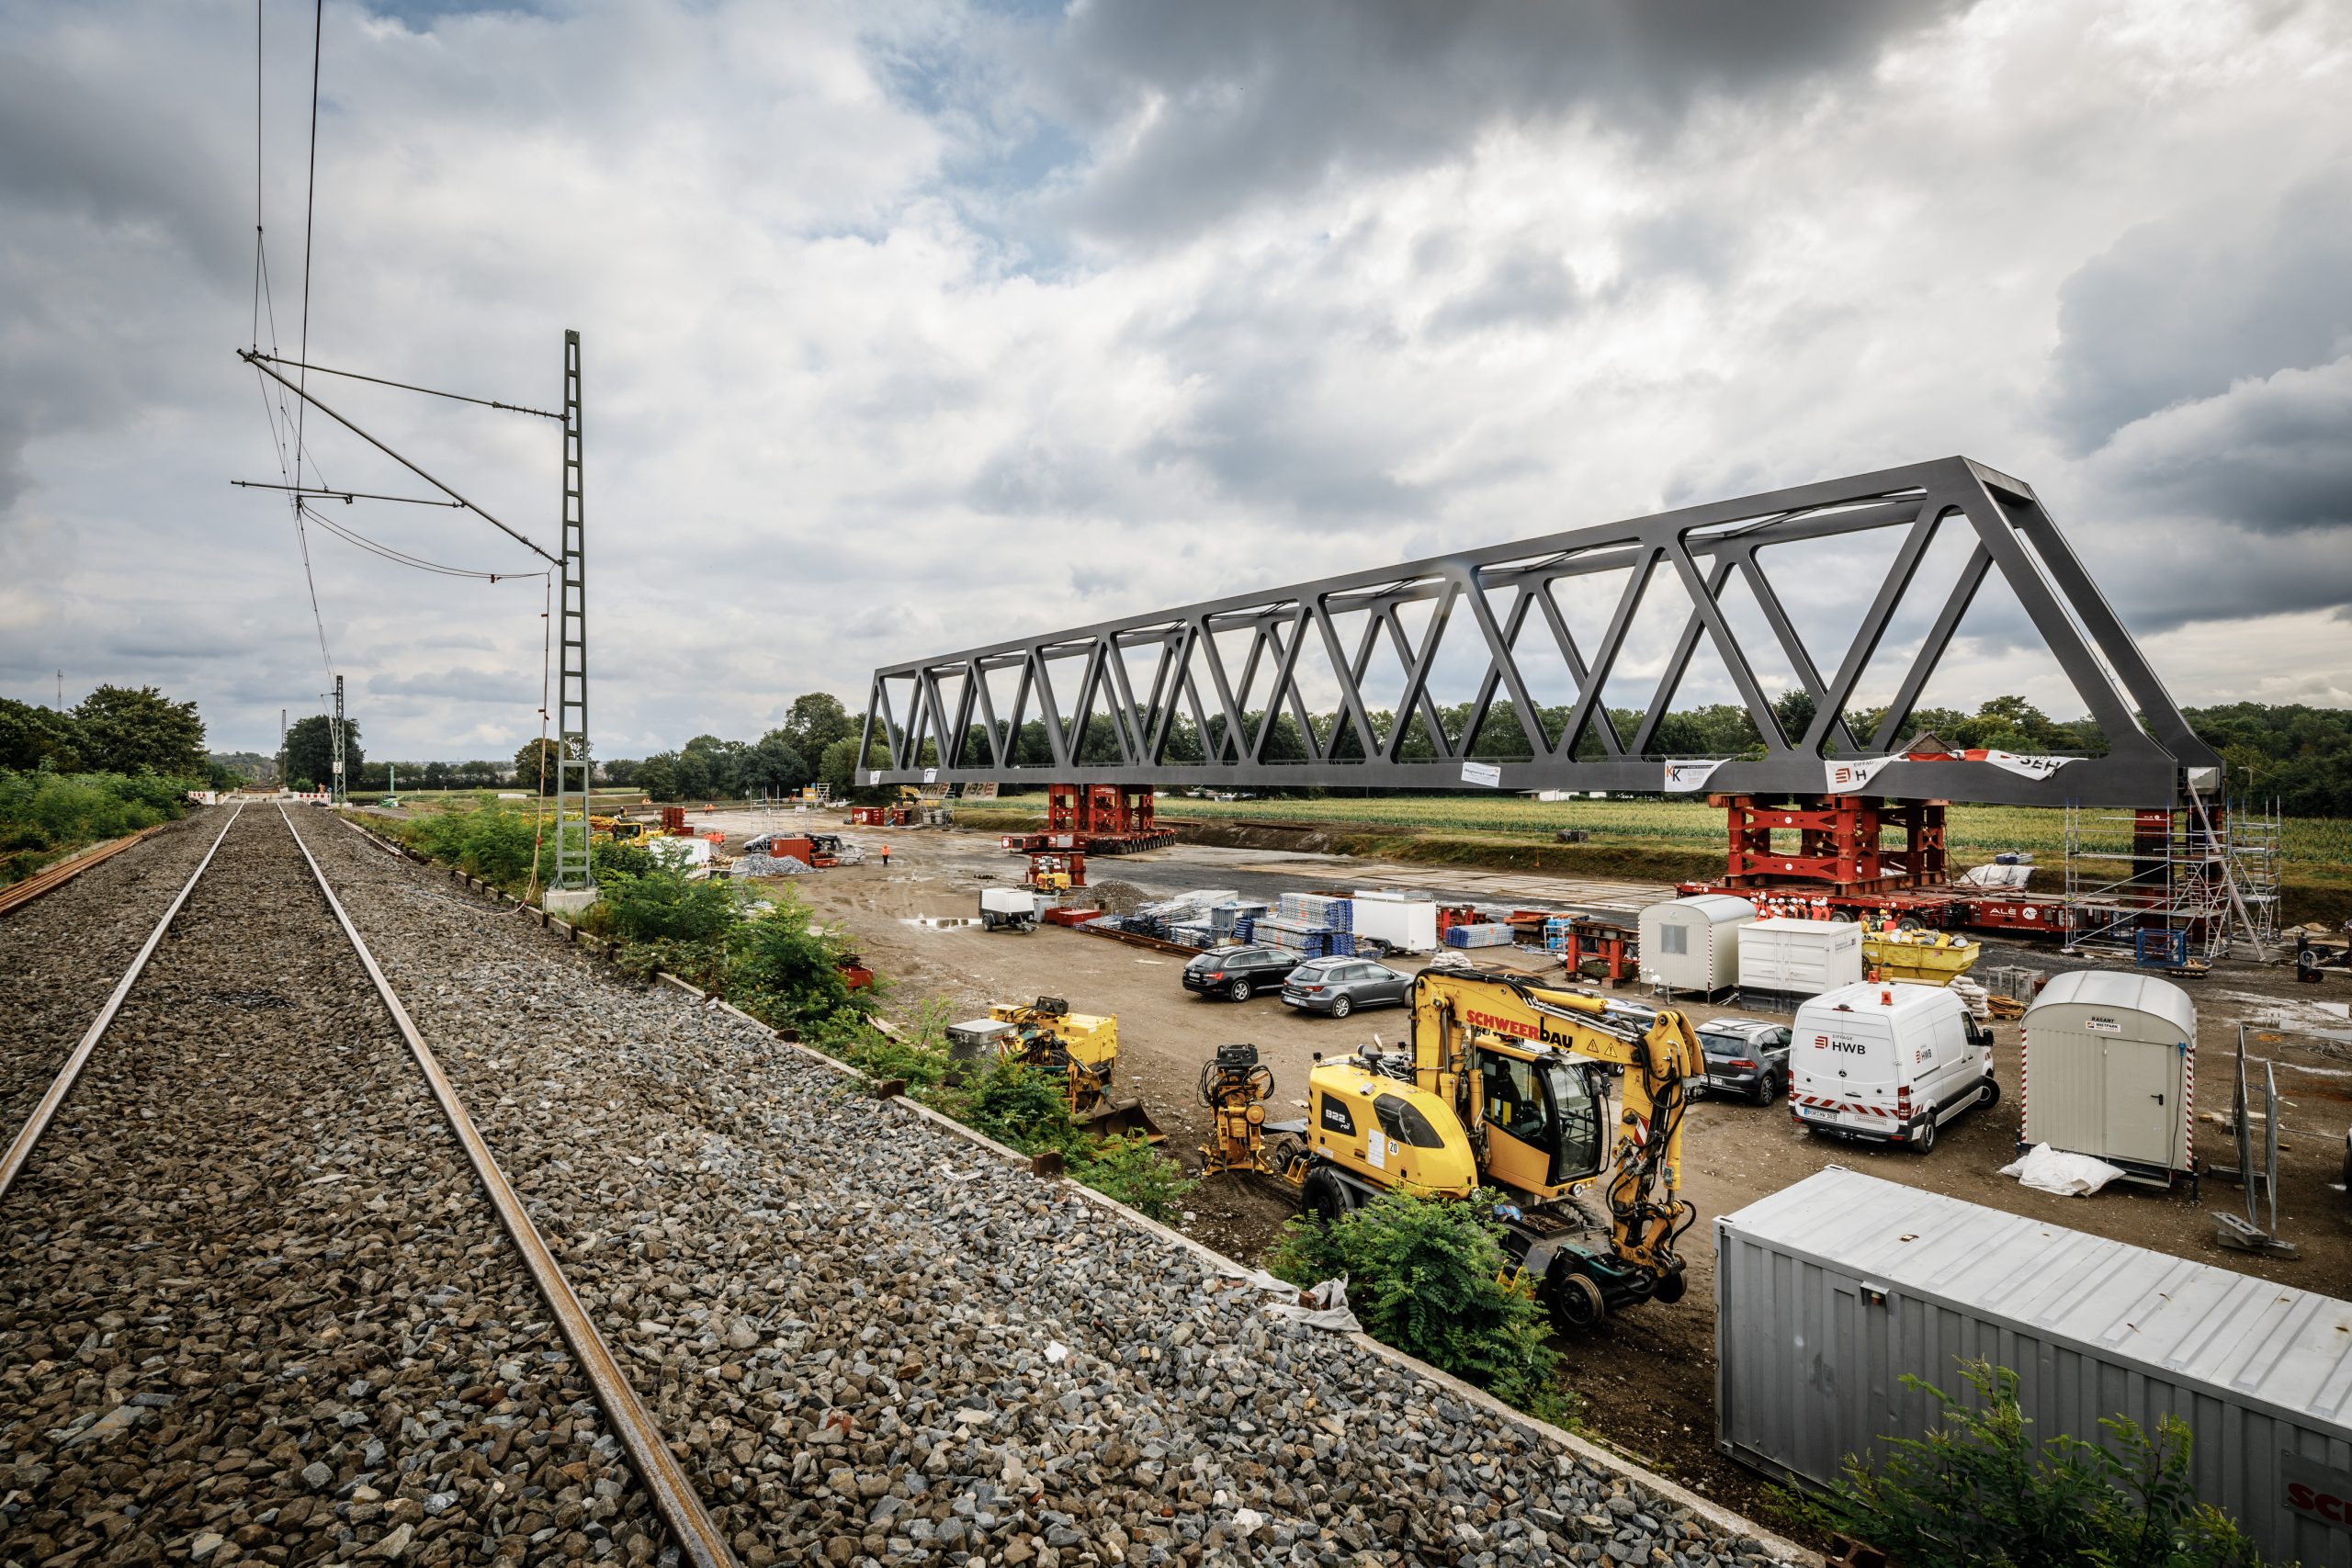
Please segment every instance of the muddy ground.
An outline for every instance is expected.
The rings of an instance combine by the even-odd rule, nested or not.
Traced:
[[[1944,1128],[1932,1155],[1815,1139],[1794,1128],[1786,1110],[1702,1100],[1686,1122],[1686,1190],[1701,1217],[1685,1240],[1692,1289],[1681,1303],[1628,1312],[1589,1339],[1561,1343],[1590,1427],[1655,1468],[1747,1512],[1763,1505],[1761,1478],[1714,1450],[1713,1219],[1835,1163],[2028,1216],[2332,1294],[2352,1293],[2352,1197],[2343,1190],[2346,1124],[2352,1120],[2352,1043],[2323,1036],[2352,1026],[2311,1004],[2352,998],[2352,978],[2301,987],[2286,969],[2229,964],[2190,987],[2199,1012],[2199,1105],[2225,1105],[2238,1022],[2284,1013],[2287,1027],[2261,1024],[2255,1047],[2277,1061],[2284,1112],[2280,1231],[2301,1248],[2298,1259],[2260,1258],[2218,1247],[2209,1211],[2243,1205],[2237,1188],[2215,1181],[2199,1194],[2117,1187],[2088,1200],[2028,1191],[1996,1171],[2015,1156],[2015,1096]],[[1375,1036],[1394,1043],[1406,1024],[1402,1011],[1371,1011],[1340,1021],[1294,1013],[1270,995],[1243,1004],[1198,999],[1180,988],[1181,958],[1054,927],[1025,936],[922,926],[922,918],[971,915],[978,886],[1018,882],[1025,862],[1000,851],[993,836],[965,831],[850,831],[869,851],[869,863],[794,879],[792,886],[819,913],[852,931],[868,961],[895,983],[894,1009],[944,997],[961,1017],[984,1015],[988,1003],[1056,994],[1080,1011],[1116,1013],[1121,1042],[1120,1096],[1139,1094],[1189,1166],[1205,1128],[1196,1089],[1200,1068],[1222,1042],[1251,1041],[1277,1075],[1272,1115],[1296,1107],[1315,1053],[1344,1053]],[[1116,879],[1152,893],[1228,887],[1259,898],[1279,892],[1400,886],[1495,906],[1631,911],[1669,892],[1658,886],[1362,862],[1337,856],[1181,846],[1149,855],[1089,863],[1091,883]],[[1278,1196],[1223,1178],[1200,1189],[1185,1230],[1233,1257],[1254,1258],[1289,1212]],[[1995,944],[1984,963],[2080,967],[2050,949]],[[2018,1083],[2018,1026],[1998,1026],[1998,1076],[2007,1090]],[[2233,1160],[2227,1136],[2199,1114],[2199,1152],[2208,1164]],[[1550,974],[1540,955],[1483,949],[1478,957]],[[748,834],[759,819],[718,815],[712,823]],[[1701,1021],[1733,1010],[1683,1003]],[[874,853],[886,840],[893,852],[887,869]]]

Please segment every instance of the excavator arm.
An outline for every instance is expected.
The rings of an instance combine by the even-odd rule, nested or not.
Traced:
[[[1655,1278],[1676,1270],[1675,1241],[1695,1217],[1691,1205],[1679,1196],[1686,1082],[1704,1075],[1702,1050],[1686,1015],[1532,984],[1525,977],[1495,972],[1429,970],[1417,977],[1414,994],[1414,1069],[1421,1085],[1458,1102],[1471,1068],[1470,1052],[1478,1047],[1532,1058],[1551,1050],[1624,1068],[1620,1110],[1605,1191],[1611,1217],[1611,1246],[1622,1261]]]

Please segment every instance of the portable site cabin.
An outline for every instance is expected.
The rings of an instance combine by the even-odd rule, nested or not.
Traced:
[[[2015,1371],[2030,1434],[2102,1439],[2101,1417],[2126,1416],[2152,1433],[2167,1414],[2194,1423],[2189,1481],[2199,1498],[2233,1515],[2269,1562],[2299,1560],[2308,1568],[2352,1567],[2352,1303],[1831,1166],[1716,1222],[1719,1449],[1741,1461],[1815,1486],[1835,1484],[1845,1455],[1883,1456],[1886,1438],[1923,1438],[1938,1410],[1930,1396],[1903,1384],[1905,1373],[1958,1393],[1962,1362],[1981,1359]]]
[[[2020,1147],[2041,1144],[2109,1161],[2135,1181],[2165,1187],[2196,1172],[2191,1118],[2197,1018],[2192,1001],[2177,985],[2131,972],[2086,971],[2064,973],[2051,979],[2026,1012],[2020,1087]]]
[[[1744,1002],[1792,1008],[1804,999],[1863,981],[1862,928],[1856,923],[1774,917],[1755,921],[1741,933],[1736,981]]]
[[[1699,895],[1655,904],[1644,908],[1639,919],[1639,955],[1641,973],[1664,984],[1671,991],[1693,991],[1710,994],[1736,984],[1742,931],[1756,919],[1754,905],[1728,895]]]

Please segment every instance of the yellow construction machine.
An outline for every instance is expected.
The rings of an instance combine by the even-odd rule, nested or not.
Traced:
[[[1137,1101],[1114,1102],[1107,1098],[1117,1058],[1117,1021],[1115,1015],[1074,1014],[1064,998],[1042,996],[1030,1004],[995,1004],[990,1007],[990,1020],[1012,1026],[996,1043],[999,1055],[1058,1077],[1072,1116],[1093,1135],[1109,1138],[1139,1132],[1157,1144],[1166,1136]]]
[[[1564,1329],[1588,1329],[1611,1312],[1645,1301],[1678,1302],[1685,1292],[1684,1265],[1675,1247],[1696,1215],[1679,1193],[1685,1080],[1704,1077],[1703,1055],[1689,1020],[1680,1012],[1537,985],[1520,974],[1430,968],[1414,980],[1410,1050],[1385,1053],[1374,1044],[1311,1069],[1305,1120],[1261,1124],[1280,1140],[1268,1149],[1248,1119],[1251,1080],[1236,1047],[1223,1047],[1204,1078],[1222,1147],[1204,1158],[1214,1169],[1251,1166],[1295,1185],[1303,1211],[1332,1222],[1386,1190],[1464,1198],[1482,1188],[1499,1190],[1507,1251]],[[1622,1069],[1622,1104],[1610,1139],[1610,1068]],[[1608,1213],[1597,1215],[1579,1197],[1597,1186]]]

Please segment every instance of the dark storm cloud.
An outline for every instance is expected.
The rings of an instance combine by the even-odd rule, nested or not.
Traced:
[[[1713,0],[1580,0],[1544,6],[1511,0],[1305,0],[1270,6],[1249,0],[1204,0],[1184,6],[1110,0],[1076,8],[1038,66],[1069,117],[1107,130],[1146,110],[1130,141],[1100,161],[1070,197],[1072,216],[1089,230],[1148,236],[1180,232],[1258,200],[1309,191],[1333,175],[1364,175],[1456,156],[1497,122],[1555,119],[1587,108],[1605,113],[1615,130],[1652,134],[1668,131],[1693,102],[1707,96],[1758,95],[1857,67],[1894,37],[1932,25],[1961,7],[1960,0],[1903,6],[1869,0],[1800,0],[1771,6],[1723,6]]]
[[[2133,422],[2181,402],[2222,394],[2236,380],[2324,364],[2352,349],[2352,162],[2339,162],[2288,190],[2274,207],[2253,217],[2219,205],[2135,228],[2072,276],[2062,288],[2052,404],[2061,432],[2077,452],[2092,451]]]
[[[52,58],[39,62],[22,54],[0,51],[0,202],[16,214],[37,212],[80,217],[106,229],[166,230],[188,261],[226,274],[242,257],[232,236],[241,231],[250,253],[250,228],[230,215],[251,213],[251,190],[233,182],[228,148],[212,135],[215,125],[177,116],[156,100],[110,92],[107,73],[122,63],[109,57],[90,72]]]
[[[2292,370],[2238,385],[2224,396],[2164,412],[2127,429],[2092,462],[2093,471],[2110,479],[2119,498],[2140,507],[2276,535],[2352,526],[2352,355],[2314,370]],[[2352,547],[2338,537],[2326,547],[2339,556],[2352,559]]]

